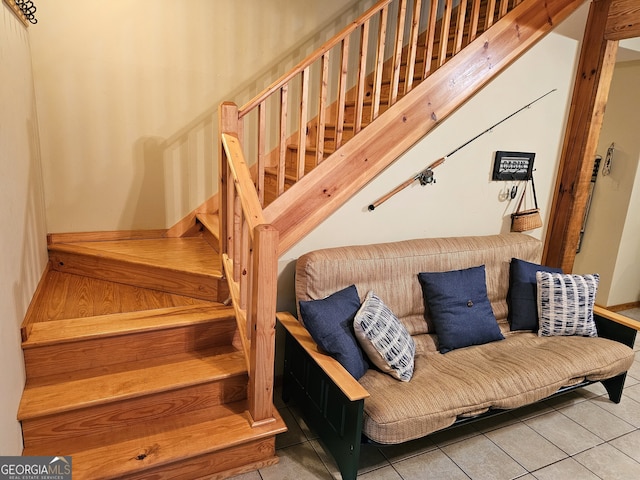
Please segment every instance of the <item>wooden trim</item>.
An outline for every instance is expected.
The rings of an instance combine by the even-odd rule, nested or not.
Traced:
[[[252,230],[257,226],[265,223],[263,216],[262,211],[249,170],[245,162],[241,147],[238,138],[231,134],[227,134],[223,133],[221,136],[223,145],[228,158],[232,160],[229,164],[242,206],[245,219],[249,225],[249,229]]]
[[[288,312],[278,312],[276,316],[278,320],[314,360],[318,365],[332,380],[335,384],[347,397],[351,401],[361,400],[370,396],[364,387],[360,384],[346,371],[342,365],[330,356],[324,353],[320,352],[318,348],[309,333],[295,317]]]
[[[47,235],[47,244],[51,245],[69,243],[110,241],[131,240],[154,239],[167,237],[167,230],[159,230],[133,230],[111,231],[85,232],[51,233]],[[193,216],[195,219],[195,212]]]
[[[583,217],[588,195],[588,187],[593,169],[593,163],[615,64],[618,42],[604,39],[604,31],[611,0],[600,0],[591,3],[575,80],[569,118],[565,133],[564,143],[558,172],[543,256],[543,263],[553,266],[560,267],[567,272],[572,271]]]
[[[609,40],[620,40],[640,36],[640,2],[637,0],[613,0],[609,10],[605,32],[605,38]]]
[[[49,273],[53,268],[50,260],[46,265],[26,312],[20,328],[21,334],[21,340],[24,342],[28,340],[33,324],[37,322],[35,311],[41,297],[45,293],[44,291],[46,287],[47,279]]]
[[[26,17],[22,11],[17,5],[14,0],[4,0],[4,2],[8,7],[24,25],[25,27],[29,27],[29,23]]]
[[[625,303],[623,304],[613,305],[605,307],[608,310],[612,312],[618,312],[622,311],[636,308],[640,308],[640,301],[636,301],[636,302]]]
[[[640,321],[638,321],[620,314],[612,311],[609,309],[596,305],[594,307],[594,313],[600,316],[620,324],[636,330],[636,331],[640,331]]]

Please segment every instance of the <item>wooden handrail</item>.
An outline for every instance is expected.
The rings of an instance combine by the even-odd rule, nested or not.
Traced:
[[[347,37],[368,20],[379,12],[385,6],[391,3],[393,0],[382,0],[367,11],[360,18],[343,29],[314,52],[297,65],[290,71],[261,92],[253,99],[239,109],[238,114],[239,118],[243,118],[248,113],[289,82],[298,74],[313,64],[329,51],[339,44]]]

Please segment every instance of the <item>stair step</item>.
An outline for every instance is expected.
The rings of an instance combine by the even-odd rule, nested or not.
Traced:
[[[212,414],[210,408],[179,416],[170,416],[117,432],[104,439],[105,445],[85,447],[80,441],[73,445],[78,449],[69,450],[67,445],[51,445],[47,447],[25,448],[22,455],[71,455],[73,460],[73,474],[75,479],[82,480],[149,478],[166,478],[195,479],[218,473],[217,479],[275,463],[275,435],[287,430],[282,419],[274,408],[275,421],[251,428],[246,411],[246,401],[225,405],[226,415]]]
[[[122,401],[112,402],[80,410],[73,410],[57,414],[22,420],[22,429],[25,448],[49,449],[63,442],[68,445],[70,441],[81,441],[83,448],[93,445],[98,446],[104,443],[105,437],[110,438],[126,429],[171,416],[193,413],[203,409],[209,409],[212,419],[224,415],[224,404],[247,399],[247,376],[239,375],[219,381],[203,383],[150,395]],[[211,409],[220,406],[218,410]]]
[[[228,295],[228,288],[223,280],[220,257],[202,237],[188,237],[106,242],[81,242],[70,244],[55,244],[49,246],[49,255],[54,270],[91,277],[213,301],[223,301]]]
[[[233,308],[220,304],[212,304],[164,308],[123,313],[102,315],[45,322],[40,322],[33,325],[30,336],[22,345],[23,349],[28,349],[56,344],[145,332],[208,323],[212,320],[233,318],[234,313]]]
[[[118,364],[79,371],[74,374],[52,375],[50,377],[28,380],[24,390],[18,413],[19,421],[135,398],[203,383],[217,381],[239,375],[246,375],[246,368],[243,354],[232,347],[226,347],[207,351],[191,352],[135,362]]]
[[[232,344],[237,331],[233,309],[220,304],[206,306],[177,307],[37,323],[33,326],[29,337],[22,345],[28,378],[47,377],[77,370],[111,365],[138,360],[154,358]]]

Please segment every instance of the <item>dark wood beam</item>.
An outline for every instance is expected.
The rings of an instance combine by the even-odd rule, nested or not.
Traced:
[[[591,4],[586,26],[574,87],[569,116],[557,178],[543,257],[544,264],[560,267],[566,272],[572,272],[581,225],[588,197],[588,188],[611,81],[615,64],[618,41],[605,39],[605,32],[612,0],[595,0]]]
[[[640,0],[613,0],[609,12],[605,33],[605,38],[609,40],[618,40],[640,36]]]

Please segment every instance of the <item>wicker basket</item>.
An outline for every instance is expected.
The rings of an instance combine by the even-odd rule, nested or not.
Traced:
[[[541,217],[539,208],[534,209],[518,211],[511,215],[512,219],[511,228],[511,232],[522,232],[542,227],[543,223]]]
[[[511,216],[512,217],[511,230],[513,232],[522,232],[532,230],[543,226],[543,224],[539,208],[538,207],[536,193],[532,175],[531,178],[532,188],[535,207],[537,208],[525,210],[521,210],[522,205],[526,192],[527,183],[526,183],[516,210]]]

